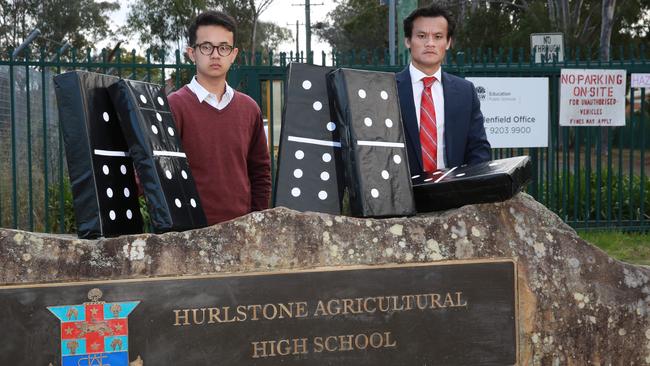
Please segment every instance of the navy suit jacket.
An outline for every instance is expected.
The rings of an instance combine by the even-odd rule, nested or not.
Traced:
[[[444,123],[445,161],[447,167],[478,163],[490,160],[491,156],[490,144],[487,140],[484,125],[484,121],[476,91],[472,83],[443,71],[442,80],[444,99]],[[396,78],[400,103],[401,114],[406,137],[407,151],[411,175],[420,174],[423,170],[421,146],[413,93],[409,67],[396,74]]]

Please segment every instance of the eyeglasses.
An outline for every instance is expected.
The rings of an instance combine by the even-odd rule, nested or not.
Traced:
[[[205,42],[203,43],[194,45],[193,48],[198,48],[201,53],[206,56],[211,56],[216,48],[218,54],[223,57],[229,56],[232,52],[234,47],[230,45],[226,44],[214,45],[209,42]]]

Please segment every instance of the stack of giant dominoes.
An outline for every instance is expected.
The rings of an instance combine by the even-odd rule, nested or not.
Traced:
[[[169,109],[163,87],[159,85],[125,80],[105,75],[81,71],[74,71],[56,76],[54,80],[69,172],[72,188],[78,236],[84,238],[108,237],[143,232],[143,224],[138,198],[138,187],[135,180],[134,163],[146,200],[152,227],[155,232],[177,231],[206,226],[206,221],[187,161]]]
[[[494,161],[466,167],[458,167],[411,177],[408,165],[403,127],[394,73],[329,68],[295,63],[289,66],[283,114],[278,167],[274,189],[274,205],[302,211],[312,211],[341,214],[341,198],[347,189],[352,215],[362,217],[384,217],[412,215],[416,213],[459,207],[466,204],[504,200],[518,192],[530,179],[531,171],[528,157]]]

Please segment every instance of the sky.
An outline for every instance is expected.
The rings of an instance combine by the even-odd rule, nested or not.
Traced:
[[[286,42],[281,45],[279,51],[287,53],[296,49],[295,38],[296,29],[295,24],[297,19],[300,23],[300,50],[305,51],[305,13],[304,0],[274,0],[273,2],[261,16],[260,19],[266,22],[271,22],[283,27],[290,29],[295,41],[290,42]],[[325,21],[328,12],[332,11],[337,5],[333,0],[311,0],[311,21],[312,25],[320,21]],[[121,6],[120,10],[112,13],[111,18],[114,28],[125,24],[127,14],[129,9],[128,4],[129,0],[118,0]],[[315,55],[320,55],[321,51],[331,52],[329,45],[312,34],[312,49]],[[129,49],[139,47],[135,40],[124,45]],[[321,56],[315,56],[315,61],[319,62]],[[105,45],[100,43],[99,46],[104,47]]]

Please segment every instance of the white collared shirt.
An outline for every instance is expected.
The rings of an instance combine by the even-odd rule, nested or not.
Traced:
[[[409,67],[410,77],[411,75],[414,102],[418,127],[420,126],[420,111],[422,94],[424,89],[423,78],[429,76],[434,76],[436,80],[431,87],[436,117],[437,141],[437,165],[438,169],[446,168],[445,162],[444,149],[445,145],[444,140],[444,101],[443,86],[441,82],[441,78],[442,72],[440,67],[433,75],[427,75],[418,69],[411,63]]]
[[[200,103],[205,102],[217,109],[220,110],[224,109],[230,102],[234,95],[234,90],[226,82],[224,95],[223,93],[221,100],[218,100],[215,94],[211,93],[200,84],[199,84],[197,80],[195,75],[189,84],[187,84],[188,88],[196,95]]]

